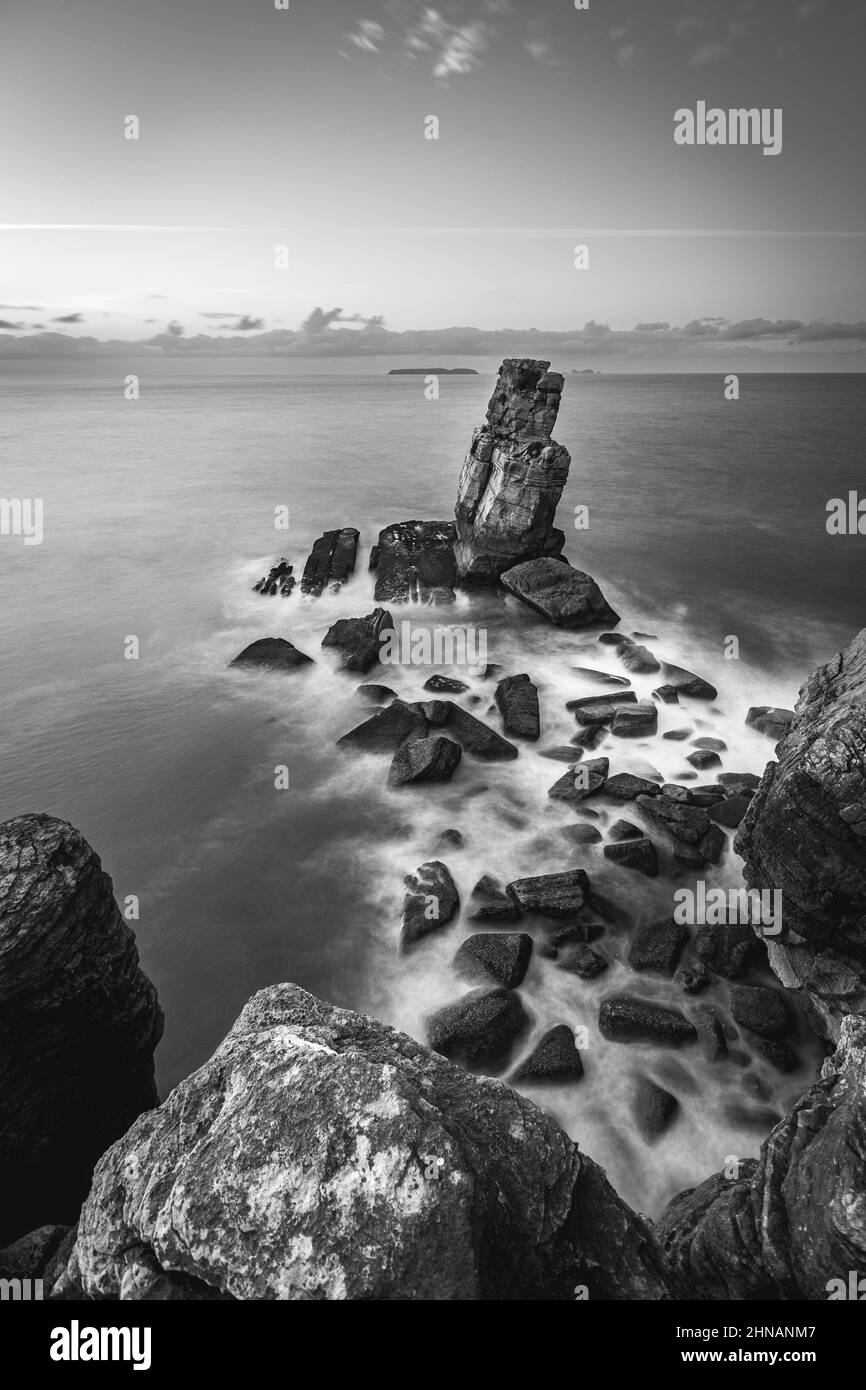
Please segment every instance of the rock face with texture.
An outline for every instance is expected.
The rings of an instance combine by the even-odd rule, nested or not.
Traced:
[[[381,649],[386,634],[394,628],[391,614],[384,608],[378,607],[362,618],[339,619],[328,629],[321,646],[338,648],[342,669],[365,673],[375,664],[379,662]]]
[[[416,601],[428,604],[452,603],[455,599],[454,586],[456,575],[454,547],[456,531],[453,523],[441,521],[409,521],[388,526],[380,532],[377,550],[375,600],[405,603]]]
[[[406,743],[395,753],[388,775],[389,785],[396,786],[450,780],[463,754],[460,745],[445,737],[430,736]]]
[[[356,528],[344,528],[326,532],[314,542],[312,550],[306,562],[301,581],[301,592],[319,597],[326,585],[342,585],[355,571],[359,533]]]
[[[572,1300],[581,1284],[593,1299],[660,1299],[668,1295],[652,1228],[618,1199],[602,1173],[542,1110],[504,1085],[467,1074],[408,1038],[377,1022],[320,1002],[292,985],[264,989],[251,1000],[211,1060],[177,1086],[161,1107],[142,1116],[99,1162],[80,1218],[77,1239],[54,1294],[64,1298],[306,1300]]]
[[[538,558],[515,565],[501,574],[501,581],[507,590],[555,624],[568,629],[576,629],[601,624],[611,624],[619,621],[619,617],[609,606],[595,580],[589,575],[572,567],[562,560],[546,558]]]
[[[764,1142],[759,1160],[742,1162],[737,1179],[720,1173],[675,1198],[658,1224],[660,1232],[681,1297],[692,1299],[801,1299],[824,1301],[848,1283],[849,1272],[866,1269],[866,1227],[863,1216],[863,1168],[866,1149],[866,1020],[849,1018],[842,1022],[840,1046],[824,1064],[821,1079],[810,1088]]]
[[[538,693],[537,688],[528,675],[522,674],[500,680],[496,687],[494,697],[503,719],[503,727],[507,734],[537,741],[540,735],[540,723]]]
[[[0,1245],[37,1226],[73,1220],[87,1190],[94,1162],[140,1112],[157,1104],[153,1056],[164,1023],[154,987],[141,970],[134,936],[122,917],[99,859],[72,825],[46,815],[28,814],[0,825]]]
[[[451,922],[459,910],[460,902],[458,892],[452,876],[446,865],[440,861],[429,861],[419,867],[416,873],[407,875],[404,880],[405,890],[402,912],[401,949],[407,950],[423,937]]]
[[[287,640],[280,638],[263,638],[252,643],[229,663],[230,667],[282,671],[289,671],[311,664],[314,660],[298,650]]]
[[[866,1012],[866,628],[847,649],[811,675],[800,692],[792,725],[776,749],[778,762],[770,764],[740,826],[734,846],[745,862],[745,877],[750,887],[782,891],[782,929],[779,935],[765,937],[771,967],[785,986],[802,992],[812,1021],[829,1040],[836,1040],[845,1014]]]
[[[560,554],[565,535],[553,527],[554,515],[570,468],[570,453],[552,439],[565,378],[549,371],[550,362],[527,359],[506,359],[502,364],[484,425],[476,429],[460,476],[456,508],[458,575],[462,581],[491,584],[506,570],[526,559]]]

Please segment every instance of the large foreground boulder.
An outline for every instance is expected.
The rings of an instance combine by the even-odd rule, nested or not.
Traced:
[[[681,1297],[691,1299],[804,1299],[820,1301],[848,1296],[849,1272],[866,1270],[866,1223],[864,1219],[864,1155],[866,1151],[866,1020],[849,1018],[842,1023],[840,1048],[824,1065],[822,1076],[774,1129],[763,1145],[759,1161],[738,1162],[673,1200],[658,1226]]]
[[[0,825],[0,1244],[5,1244],[35,1226],[73,1221],[87,1191],[94,1162],[140,1112],[157,1104],[153,1054],[162,1032],[163,1018],[154,987],[141,970],[135,940],[114,899],[112,885],[96,854],[70,824],[46,815],[28,813]]]
[[[320,1002],[293,985],[277,985],[255,995],[209,1062],[175,1088],[163,1106],[142,1116],[99,1162],[79,1223],[77,1240],[54,1296],[115,1299],[190,1298],[364,1300],[660,1299],[668,1296],[651,1227],[619,1200],[601,1172],[542,1110],[501,1083],[473,1076],[381,1023]]]
[[[792,725],[776,749],[778,762],[769,764],[737,834],[735,848],[745,861],[745,877],[750,887],[782,891],[782,932],[765,937],[771,966],[786,987],[802,991],[813,1022],[829,1040],[836,1041],[845,1014],[866,1012],[866,628],[847,649],[811,675],[801,689]]]
[[[561,552],[565,535],[553,527],[555,511],[568,475],[571,455],[551,438],[565,381],[560,374],[549,372],[550,362],[531,359],[505,359],[487,410],[486,424],[476,429],[460,476],[456,508],[458,576],[465,582],[494,583],[501,573],[524,560]]]

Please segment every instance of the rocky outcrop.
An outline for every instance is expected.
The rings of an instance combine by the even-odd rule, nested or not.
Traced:
[[[286,556],[282,558],[270,569],[268,573],[253,586],[254,592],[258,592],[264,596],[274,596],[279,592],[281,596],[290,596],[296,582],[293,576],[293,566],[287,562]]]
[[[502,573],[501,582],[511,593],[558,626],[574,629],[600,624],[609,625],[619,622],[619,616],[611,609],[594,579],[584,572],[574,569],[564,561],[542,557],[518,564]]]
[[[341,667],[346,670],[364,673],[380,661],[382,647],[387,638],[387,634],[393,631],[393,618],[388,610],[378,607],[365,617],[338,619],[328,630],[322,641],[322,647],[334,647],[339,651]]]
[[[801,992],[813,1022],[829,1041],[836,1041],[845,1014],[866,1012],[866,628],[847,649],[811,675],[800,691],[792,725],[776,749],[778,762],[770,764],[740,826],[734,846],[745,862],[745,876],[750,887],[782,891],[782,932],[765,937],[771,967],[785,986]]]
[[[564,543],[564,533],[553,528],[554,515],[569,471],[570,454],[552,439],[564,382],[561,374],[549,372],[550,362],[527,359],[506,359],[502,364],[484,425],[476,429],[460,475],[456,508],[458,576],[465,582],[492,583],[506,570],[525,560],[559,554]]]
[[[842,1023],[839,1049],[824,1065],[822,1076],[774,1129],[762,1147],[760,1159],[739,1162],[674,1199],[658,1226],[680,1297],[692,1299],[803,1299],[820,1301],[848,1296],[850,1272],[866,1269],[866,1224],[863,1217],[864,1154],[866,1150],[866,1020],[849,1018]]]
[[[540,736],[540,722],[538,690],[527,674],[521,674],[500,680],[495,689],[494,698],[503,719],[503,726],[506,733],[512,736],[523,737],[536,742]]]
[[[161,1107],[143,1115],[98,1163],[65,1271],[55,1286],[54,1297],[127,1300],[193,1298],[260,1300],[487,1300],[662,1299],[668,1293],[651,1227],[620,1201],[597,1166],[579,1152],[550,1116],[503,1084],[470,1075],[405,1036],[373,1020],[322,1003],[294,986],[279,984],[254,996],[210,1061],[176,1087]]]
[[[164,1023],[154,987],[141,970],[135,940],[114,899],[111,881],[93,850],[71,825],[47,815],[27,814],[0,825],[0,1243],[4,1244],[35,1226],[73,1221],[97,1159],[141,1111],[157,1104],[153,1056]]]
[[[356,563],[359,531],[349,527],[338,530],[328,531],[315,541],[311,552],[306,562],[301,581],[301,592],[319,597],[326,585],[338,588],[354,573]]]
[[[389,526],[380,532],[376,555],[375,600],[404,603],[419,601],[429,605],[455,602],[456,563],[454,549],[456,530],[453,523],[441,521],[409,521]]]
[[[287,672],[313,663],[313,659],[295,648],[292,643],[282,638],[261,638],[249,645],[229,663],[230,667],[245,669],[255,669]]]

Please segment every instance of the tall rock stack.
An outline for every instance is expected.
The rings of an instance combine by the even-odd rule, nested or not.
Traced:
[[[549,371],[550,362],[528,359],[506,359],[502,364],[484,425],[476,429],[460,477],[456,509],[458,578],[475,583],[494,583],[504,571],[519,563],[544,556],[558,556],[564,544],[564,534],[553,527],[554,514],[569,472],[570,454],[552,439],[564,382],[563,375]]]
[[[0,824],[0,1246],[36,1225],[75,1220],[96,1160],[142,1111],[157,1105],[153,1053],[162,1031],[163,1018],[154,987],[140,968],[135,939],[115,903],[111,881],[93,850],[71,825],[47,815],[28,814]]]

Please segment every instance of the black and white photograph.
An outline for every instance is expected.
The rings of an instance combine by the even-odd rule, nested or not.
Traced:
[[[0,0],[0,646],[0,1324],[31,1367],[62,1376],[104,1361],[159,1375],[200,1366],[184,1335],[195,1324],[229,1343],[300,1330],[267,1310],[188,1313],[156,1304],[310,1302],[563,1302],[610,1372],[720,1363],[804,1364],[829,1377],[831,1344],[856,1333],[852,1314],[816,1305],[866,1301],[866,116],[866,0]]]

